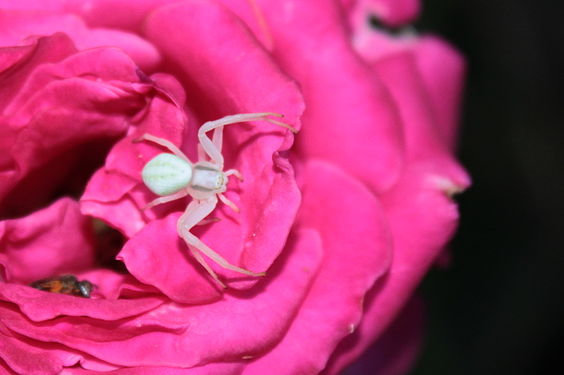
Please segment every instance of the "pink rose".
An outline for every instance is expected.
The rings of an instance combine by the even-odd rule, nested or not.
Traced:
[[[456,134],[457,105],[464,65],[458,54],[437,38],[407,35],[398,39],[367,27],[368,14],[374,12],[391,25],[402,25],[418,14],[417,1],[365,0],[190,0],[174,2],[161,0],[21,1],[0,5],[0,147],[0,213],[0,370],[8,374],[211,374],[337,374],[372,345],[373,370],[387,375],[405,372],[417,351],[421,304],[411,294],[455,230],[458,214],[450,195],[465,188],[470,180],[451,154]],[[222,146],[227,168],[237,168],[246,179],[230,181],[225,195],[241,209],[237,214],[220,202],[209,218],[220,219],[191,231],[231,263],[267,276],[250,278],[207,261],[228,288],[222,289],[192,256],[185,242],[177,235],[176,225],[190,198],[142,210],[155,196],[143,183],[140,170],[163,149],[148,142],[134,143],[145,132],[174,142],[193,160],[197,160],[197,128],[203,123],[229,114],[271,112],[284,114],[284,122],[301,130],[296,136],[285,129],[263,122],[227,126]],[[90,298],[38,290],[29,286],[32,282],[69,273],[94,285]]]

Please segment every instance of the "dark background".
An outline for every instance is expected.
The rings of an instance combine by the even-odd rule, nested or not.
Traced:
[[[522,374],[564,374],[564,149],[564,28],[562,2],[545,0],[425,0],[423,14],[417,25],[419,30],[442,35],[466,54],[469,65],[465,95],[459,157],[473,176],[473,187],[458,198],[462,217],[459,231],[452,244],[453,260],[451,269],[431,271],[421,288],[428,310],[428,326],[422,354],[411,375]]]

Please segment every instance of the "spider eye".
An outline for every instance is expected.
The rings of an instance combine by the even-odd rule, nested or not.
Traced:
[[[188,186],[189,182],[192,177],[192,166],[187,162],[181,158],[175,155],[167,153],[161,153],[149,161],[142,170],[142,178],[146,186],[154,193],[160,196],[169,195],[175,193]]]

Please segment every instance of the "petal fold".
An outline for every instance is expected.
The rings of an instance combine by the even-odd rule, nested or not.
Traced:
[[[348,173],[365,182],[372,180],[377,192],[386,191],[397,179],[403,166],[403,144],[401,127],[394,103],[378,79],[352,49],[343,19],[335,2],[322,0],[305,1],[291,0],[285,2],[264,0],[258,2],[263,10],[274,39],[274,55],[284,70],[300,82],[307,105],[303,118],[303,128],[299,135],[297,151],[301,158],[321,158],[339,166]]]
[[[249,364],[243,374],[263,374],[271,372],[292,375],[319,373],[324,367],[338,343],[352,332],[360,322],[364,297],[375,281],[385,274],[391,261],[391,242],[388,225],[379,201],[365,186],[344,173],[339,168],[320,161],[310,161],[303,170],[303,181],[304,199],[298,218],[300,227],[314,229],[320,234],[324,252],[323,262],[305,301],[281,342],[269,352]],[[300,252],[309,252],[308,248],[301,248]],[[309,350],[302,350],[306,345]]]
[[[160,62],[160,55],[156,48],[139,36],[122,30],[102,28],[90,28],[86,26],[81,18],[73,14],[54,14],[45,12],[23,11],[3,11],[0,15],[0,46],[13,46],[21,44],[25,39],[31,36],[48,36],[60,32],[68,35],[73,41],[79,50],[84,50],[99,47],[113,46],[124,50],[142,69],[153,70]]]

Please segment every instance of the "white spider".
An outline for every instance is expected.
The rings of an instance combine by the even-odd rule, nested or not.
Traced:
[[[217,275],[202,256],[200,252],[210,258],[222,267],[243,274],[253,276],[264,276],[264,273],[257,273],[232,265],[224,258],[205,244],[189,230],[196,225],[208,222],[204,220],[215,208],[219,200],[238,213],[238,207],[224,196],[229,175],[233,175],[239,179],[243,179],[241,173],[234,169],[223,171],[224,165],[224,159],[221,152],[224,126],[237,123],[262,120],[284,127],[295,133],[296,129],[284,123],[271,119],[266,116],[284,117],[274,113],[252,113],[227,116],[217,120],[204,123],[198,131],[199,147],[198,146],[199,161],[193,164],[181,150],[169,141],[146,133],[134,142],[149,141],[155,143],[167,149],[171,153],[161,153],[149,161],[142,170],[142,178],[146,186],[154,193],[161,196],[148,204],[145,209],[190,195],[193,199],[177,222],[178,235],[184,239],[193,256],[204,268],[222,287],[226,287],[219,279]],[[212,139],[205,134],[211,130],[215,130]],[[210,161],[206,160],[206,154]]]

